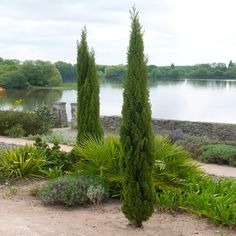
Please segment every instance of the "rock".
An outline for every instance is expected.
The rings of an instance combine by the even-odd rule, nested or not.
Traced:
[[[71,112],[72,116],[71,123],[71,127],[72,129],[76,129],[77,127],[77,103],[71,103]]]
[[[66,103],[62,102],[58,102],[53,105],[53,113],[56,118],[55,126],[58,127],[68,127],[68,122],[66,110]]]

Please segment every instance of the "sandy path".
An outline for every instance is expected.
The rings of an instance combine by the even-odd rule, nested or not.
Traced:
[[[214,164],[205,164],[201,163],[201,165],[205,172],[209,173],[210,174],[220,176],[227,177],[231,177],[236,178],[236,168],[234,167],[220,165]]]
[[[4,136],[0,136],[0,143],[2,142],[7,144],[24,145],[28,144],[29,145],[33,145],[35,141],[25,139],[17,138],[12,138]],[[72,147],[70,146],[60,144],[61,150],[64,151],[68,152],[72,150]],[[51,148],[53,145],[54,144],[48,143]]]
[[[232,167],[219,165],[213,164],[206,164],[202,163],[199,165],[201,165],[204,171],[210,174],[218,176],[231,177],[232,177],[236,178],[236,168]],[[0,136],[0,142],[3,142],[9,144],[23,145],[28,144],[33,145],[34,141],[30,140],[15,138],[11,138],[3,136]],[[70,146],[64,145],[60,145],[62,151],[64,151],[68,152],[72,150],[72,147]],[[52,146],[54,144],[49,144],[49,146]]]
[[[20,235],[29,236],[51,236],[55,235],[60,236],[101,236],[144,236],[148,235],[153,236],[189,236],[193,235],[204,236],[208,236],[219,235],[223,232],[227,232],[227,230],[216,226],[210,223],[206,220],[200,219],[182,214],[173,215],[165,213],[154,213],[152,217],[148,222],[144,224],[144,229],[133,229],[127,226],[128,222],[123,215],[120,209],[120,203],[117,201],[109,201],[98,207],[78,207],[71,209],[66,209],[62,207],[47,207],[42,204],[36,199],[28,194],[28,187],[18,187],[17,195],[9,199],[3,199],[2,196],[7,189],[5,186],[0,186],[0,235],[9,236],[16,236]],[[230,231],[231,235],[236,235],[236,231]]]

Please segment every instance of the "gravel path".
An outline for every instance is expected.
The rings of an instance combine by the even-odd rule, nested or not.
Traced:
[[[210,174],[218,176],[227,177],[231,177],[236,178],[236,168],[234,167],[227,166],[214,164],[206,164],[201,163],[201,165],[204,170],[205,171]]]
[[[225,166],[214,164],[206,164],[202,163],[200,164],[204,171],[208,173],[209,174],[224,177],[231,177],[236,178],[236,168],[234,167]],[[30,140],[15,138],[11,138],[3,136],[0,136],[0,147],[3,146],[10,145],[8,144],[18,145],[24,145],[28,144],[33,145],[34,141]],[[60,145],[62,151],[68,152],[72,150],[72,147],[70,146],[64,145]],[[74,135],[70,130],[64,129],[63,133],[65,131]],[[49,144],[49,146],[52,146],[54,144]]]
[[[236,235],[236,231],[216,226],[205,219],[185,214],[172,214],[156,211],[150,219],[144,223],[144,229],[134,229],[127,226],[128,222],[121,211],[121,206],[119,200],[109,200],[98,206],[80,206],[72,208],[65,208],[58,206],[46,206],[34,197],[29,195],[29,191],[31,184],[28,185],[14,186],[17,190],[17,195],[6,197],[6,195],[9,191],[9,187],[0,185],[0,235],[3,236],[61,236],[135,236],[190,236],[204,236]]]
[[[0,149],[3,148],[7,148],[5,149],[13,147],[17,147],[19,145],[11,144],[7,144],[4,142],[0,142]]]

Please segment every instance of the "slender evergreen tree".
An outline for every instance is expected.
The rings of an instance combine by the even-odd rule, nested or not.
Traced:
[[[103,133],[100,122],[99,94],[99,83],[98,76],[96,68],[94,51],[92,49],[90,52],[87,44],[87,35],[86,28],[83,28],[81,35],[81,40],[77,46],[77,87],[78,91],[77,102],[77,126],[78,130],[77,141],[84,135],[90,134],[97,136],[102,136]]]
[[[154,139],[151,122],[151,110],[149,100],[149,91],[147,83],[147,60],[144,55],[144,50],[142,28],[139,22],[139,16],[134,7],[131,13],[131,31],[128,52],[128,67],[127,76],[124,83],[124,90],[123,97],[124,101],[122,111],[122,123],[120,131],[122,147],[123,148],[122,169],[124,178],[123,183],[122,194],[123,198],[122,203],[122,211],[134,227],[142,227],[142,222],[147,220],[152,214],[154,210],[154,204],[155,198],[152,178],[154,161]]]

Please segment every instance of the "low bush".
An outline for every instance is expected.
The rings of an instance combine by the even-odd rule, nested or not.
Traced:
[[[20,125],[24,131],[26,136],[27,135],[32,134],[36,134],[41,133],[41,127],[37,117],[36,113],[32,112],[20,111],[5,111],[1,110],[0,113],[0,134],[3,135],[4,135],[7,130],[11,130],[12,128]]]
[[[27,146],[6,150],[8,149],[1,150],[0,157],[0,171],[5,177],[13,179],[25,178],[34,177],[39,177],[40,175],[40,170],[42,169],[46,162],[45,156],[44,152],[35,148],[31,146]]]
[[[96,176],[88,175],[83,175],[79,176],[64,176],[57,179],[51,181],[47,184],[39,188],[36,196],[46,204],[60,204],[64,205],[68,207],[80,204],[89,203],[98,204],[104,199],[108,197],[108,188],[102,178]]]
[[[157,192],[157,205],[160,210],[167,209],[177,211],[183,211],[200,215],[208,218],[216,224],[229,226],[236,227],[236,184],[235,180],[215,180],[210,177],[203,176],[205,177],[194,178],[187,184],[186,188],[173,190],[161,191]]]
[[[41,170],[41,173],[47,178],[52,179],[60,177],[64,175],[64,173],[62,169],[62,167],[60,167],[56,166],[52,168],[48,167],[50,168],[45,168]]]
[[[180,139],[179,138],[176,142],[177,145],[181,146],[187,151],[191,153],[193,158],[194,158],[200,155],[201,153],[201,148],[199,148],[203,145],[210,144],[218,144],[219,142],[219,140],[215,140],[208,138],[210,137],[201,136],[203,137],[197,136],[185,136],[184,138]]]
[[[181,146],[186,150],[191,153],[192,157],[203,162],[210,163],[225,164],[233,166],[235,166],[236,164],[235,149],[236,151],[236,141],[227,141],[229,140],[221,141],[216,139],[212,139],[208,137],[191,136],[187,136],[182,139],[177,140],[176,143],[177,144]]]
[[[77,163],[78,159],[73,153],[73,151],[68,153],[63,151],[60,151],[60,147],[58,143],[54,143],[53,147],[51,148],[39,137],[37,137],[35,142],[34,145],[38,150],[43,152],[45,153],[46,163],[44,167],[44,171],[42,173],[44,172],[48,177],[53,177],[51,176],[57,177],[59,177],[54,175],[58,175],[62,174],[60,172],[65,173],[63,172],[69,171],[73,171],[76,163]]]
[[[29,194],[32,196],[36,197],[38,193],[38,191],[40,187],[41,186],[37,184],[33,184],[35,185],[30,186],[28,190]]]
[[[233,166],[236,166],[236,146],[234,146],[223,144],[217,144],[215,145],[205,145],[201,147],[202,152],[201,155],[198,156],[197,159],[203,162],[209,163],[226,164]]]
[[[40,135],[41,140],[48,143],[55,143],[68,145],[72,146],[76,145],[76,138],[66,136],[61,133],[57,132],[49,132],[46,134]],[[38,135],[29,135],[27,138],[31,140],[35,140],[40,136]]]
[[[17,124],[9,129],[5,130],[4,134],[10,137],[16,138],[19,137],[23,137],[25,135],[25,131],[24,130],[20,124]]]
[[[53,113],[52,112],[50,108],[46,105],[42,105],[38,107],[36,111],[37,118],[41,128],[41,133],[45,134],[46,133],[50,130],[49,129],[53,128],[56,120]]]

